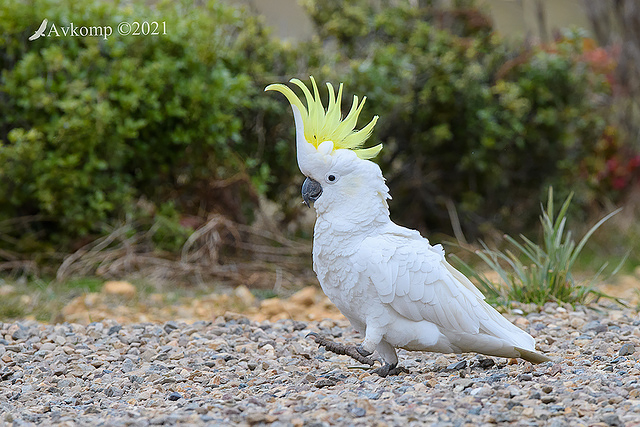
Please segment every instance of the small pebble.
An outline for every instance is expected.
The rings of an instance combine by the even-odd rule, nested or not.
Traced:
[[[168,397],[168,400],[172,401],[176,401],[180,399],[182,399],[182,395],[180,393],[176,392],[171,392]]]
[[[523,373],[525,374],[520,374],[518,377],[520,381],[531,381],[533,380],[533,376],[532,375],[528,373]]]
[[[622,345],[618,352],[619,357],[620,356],[625,356],[632,355],[635,351],[635,347],[633,344],[629,343],[624,343],[626,344]]]
[[[556,398],[552,396],[546,395],[545,395],[540,398],[541,402],[546,404],[551,403],[556,401]]]
[[[616,427],[620,427],[624,426],[624,425],[616,414],[606,414],[602,416],[602,421],[605,423],[609,426]]]
[[[449,371],[453,371],[458,370],[465,369],[467,365],[467,361],[465,360],[461,360],[448,365],[446,369]]]
[[[323,378],[315,382],[315,387],[320,388],[335,386],[337,383],[334,379]]]
[[[494,366],[495,365],[495,361],[493,359],[489,358],[485,358],[477,360],[476,364],[480,367],[484,369],[488,369]]]
[[[596,320],[588,322],[584,325],[583,330],[584,331],[594,331],[597,333],[602,333],[607,331],[608,327],[597,320]]]
[[[355,417],[362,417],[366,415],[366,411],[364,408],[356,407],[352,409],[351,412]]]

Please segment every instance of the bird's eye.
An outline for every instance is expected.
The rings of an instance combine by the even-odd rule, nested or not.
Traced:
[[[327,174],[325,178],[326,182],[331,183],[335,183],[337,180],[338,182],[339,177],[337,174],[331,173],[329,174]]]

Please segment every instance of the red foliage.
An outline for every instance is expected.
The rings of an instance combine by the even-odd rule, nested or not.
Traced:
[[[602,153],[606,159],[603,169],[597,175],[597,181],[600,186],[607,187],[617,191],[624,190],[638,182],[640,175],[640,154],[635,153],[628,147],[620,145],[616,133],[610,129],[603,135],[604,149]]]
[[[620,45],[614,45],[607,47],[599,47],[594,39],[586,37],[559,36],[558,35],[552,43],[547,44],[543,48],[546,52],[557,53],[568,46],[573,49],[576,61],[586,63],[595,73],[603,75],[612,89],[615,90],[618,85],[616,83],[615,71],[617,66],[620,52]]]

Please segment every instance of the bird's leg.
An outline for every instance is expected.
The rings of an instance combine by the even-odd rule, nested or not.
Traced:
[[[327,339],[314,332],[308,333],[307,337],[311,336],[317,344],[334,353],[341,355],[346,355],[351,357],[361,363],[373,366],[375,363],[373,359],[369,357],[373,352],[369,352],[363,349],[361,345],[356,346],[337,343]]]
[[[369,372],[374,373],[379,375],[379,376],[384,378],[390,375],[398,375],[401,373],[409,373],[409,370],[403,367],[397,366],[397,363],[392,364],[386,363],[384,365],[378,368],[374,369]]]

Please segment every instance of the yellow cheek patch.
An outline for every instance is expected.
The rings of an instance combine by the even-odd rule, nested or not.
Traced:
[[[289,100],[290,104],[296,106],[301,114],[304,127],[304,138],[317,149],[323,143],[329,141],[333,143],[333,150],[340,149],[351,149],[362,159],[369,159],[375,157],[382,148],[382,144],[367,148],[360,148],[369,137],[379,117],[375,116],[363,129],[355,130],[358,117],[366,101],[366,96],[358,104],[358,97],[354,95],[351,109],[343,121],[341,117],[341,106],[343,86],[341,82],[336,96],[332,83],[327,83],[329,102],[326,111],[322,103],[314,77],[310,77],[312,84],[313,93],[298,79],[292,79],[291,82],[300,87],[306,97],[307,109],[290,87],[281,84],[272,84],[266,87],[265,91],[272,90],[280,92]]]

